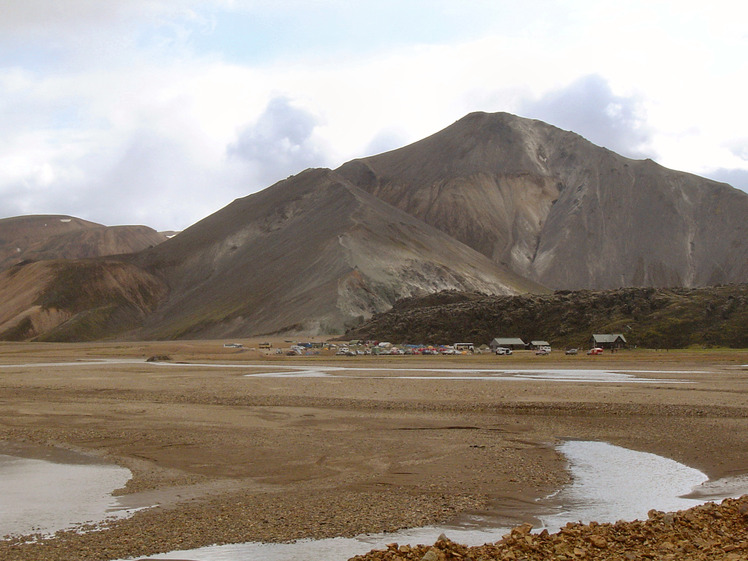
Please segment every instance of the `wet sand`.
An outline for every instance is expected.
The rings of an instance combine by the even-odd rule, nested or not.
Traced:
[[[223,543],[345,536],[443,522],[467,512],[498,511],[509,526],[533,519],[535,499],[551,493],[567,482],[564,460],[553,447],[564,439],[597,440],[665,456],[700,470],[713,479],[748,472],[748,351],[630,351],[594,357],[517,353],[513,356],[401,357],[284,357],[247,350],[257,342],[244,341],[245,349],[224,348],[221,342],[76,344],[72,345],[0,343],[0,440],[81,450],[129,468],[135,476],[120,493],[133,504],[159,504],[155,508],[111,524],[107,530],[88,534],[64,533],[50,541],[20,546],[20,540],[0,542],[0,559],[113,559]],[[555,382],[535,380],[427,380],[397,378],[400,368],[598,368],[648,372],[636,375],[654,380],[643,384]],[[267,364],[316,364],[394,369],[357,377],[246,377]],[[170,365],[139,362],[117,362],[113,359],[144,359],[157,355],[170,356]],[[173,364],[179,362],[240,364],[238,369]],[[102,358],[113,361],[95,365],[76,361]],[[41,365],[69,361],[64,367]]]

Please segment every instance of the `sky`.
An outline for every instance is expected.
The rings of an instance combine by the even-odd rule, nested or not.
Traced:
[[[0,0],[0,218],[31,214],[67,214],[107,225],[142,224],[161,230],[181,230],[240,198],[310,167],[336,167],[349,160],[404,146],[442,129],[472,111],[505,112],[545,121],[631,158],[650,158],[665,166],[719,180],[748,192],[748,3],[732,1],[465,0]]]

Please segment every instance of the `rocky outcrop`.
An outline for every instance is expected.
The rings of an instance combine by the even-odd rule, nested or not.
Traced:
[[[564,291],[543,295],[493,296],[475,293],[446,292],[398,301],[391,310],[377,315],[346,333],[346,338],[383,340],[399,343],[424,343],[435,344],[446,341],[471,341],[477,344],[488,343],[496,336],[520,337],[524,340],[546,340],[556,347],[587,347],[592,333],[623,333],[630,347],[681,348],[694,345],[741,348],[748,348],[748,284],[695,289],[672,289],[632,288],[603,291]]]
[[[436,561],[459,560],[502,561],[545,561],[550,560],[567,561],[583,559],[590,561],[631,561],[649,559],[664,561],[742,561],[748,558],[748,495],[738,499],[726,499],[720,504],[709,503],[676,513],[650,511],[648,520],[599,524],[593,521],[589,524],[569,523],[557,533],[542,532],[532,533],[532,525],[526,524],[515,528],[498,542],[474,547],[461,546],[445,538],[439,539],[432,547],[390,544],[385,551],[373,551],[365,555],[353,557],[350,561]]]

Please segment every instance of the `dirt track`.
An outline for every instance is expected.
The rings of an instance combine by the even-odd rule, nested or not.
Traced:
[[[511,357],[338,357],[286,358],[224,348],[218,342],[83,345],[0,344],[0,366],[0,377],[0,440],[67,447],[96,454],[132,469],[134,477],[123,491],[131,500],[162,505],[116,524],[104,532],[62,535],[50,545],[0,544],[0,559],[110,559],[224,542],[269,541],[354,534],[449,520],[464,511],[501,508],[512,525],[532,518],[531,500],[566,483],[565,465],[552,447],[563,438],[595,439],[667,456],[701,470],[714,479],[748,470],[748,352],[625,352],[597,357],[537,356],[521,353]],[[617,368],[660,371],[637,374],[660,382],[591,384],[520,380],[429,380],[396,378],[398,368]],[[356,372],[354,377],[245,377],[269,363],[287,365],[314,364],[385,368],[393,371]],[[81,358],[144,358],[168,354],[172,364],[135,363],[75,364]],[[176,365],[178,361],[236,364],[242,368]],[[70,366],[32,366],[36,363],[70,361]],[[670,384],[674,380],[689,380],[689,384]]]

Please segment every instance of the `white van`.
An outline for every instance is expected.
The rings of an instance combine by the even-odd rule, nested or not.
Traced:
[[[510,348],[502,347],[497,347],[495,350],[495,354],[498,355],[510,355],[512,354],[512,350]]]

